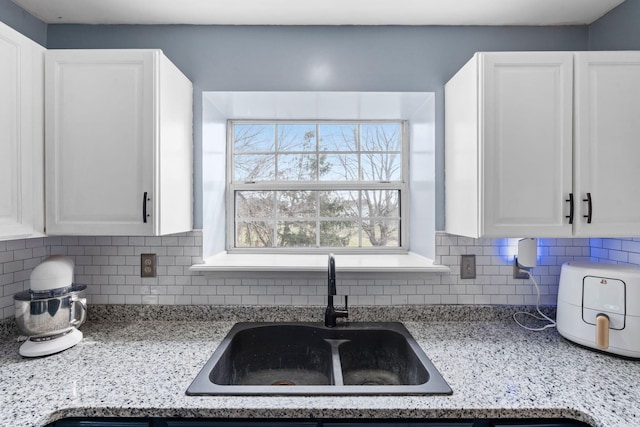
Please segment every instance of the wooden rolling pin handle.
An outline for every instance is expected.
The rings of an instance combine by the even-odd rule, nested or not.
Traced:
[[[609,348],[609,317],[604,314],[598,314],[596,317],[596,347],[603,350]]]

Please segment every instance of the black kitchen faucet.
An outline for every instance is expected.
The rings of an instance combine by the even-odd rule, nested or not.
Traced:
[[[337,295],[336,284],[335,261],[334,255],[331,253],[328,260],[328,301],[325,313],[325,327],[336,327],[336,319],[341,317],[348,318],[348,297],[345,295],[345,305],[344,309],[336,309],[333,304],[333,296]]]

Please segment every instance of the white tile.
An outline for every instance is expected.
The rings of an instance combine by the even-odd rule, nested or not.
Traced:
[[[182,276],[185,272],[185,268],[181,266],[168,266],[167,269],[166,274],[171,275],[178,276]],[[188,272],[188,267],[187,270]]]
[[[178,305],[191,305],[192,303],[192,297],[189,295],[176,295],[175,298],[175,304]]]
[[[406,304],[413,305],[420,305],[424,304],[424,295],[412,295],[408,294],[407,296],[406,294],[407,300]]]
[[[309,304],[308,297],[306,296],[298,295],[294,295],[293,294],[291,303],[295,306],[305,306]]]
[[[458,295],[443,295],[442,298],[441,303],[444,304],[459,304]]]
[[[145,237],[144,240],[144,246],[161,246],[162,244],[162,238],[160,237]]]
[[[275,296],[273,295],[258,295],[258,303],[261,305],[274,305],[275,303]]]
[[[175,303],[175,296],[171,295],[159,295],[158,298],[158,304],[163,305],[174,305]]]
[[[278,305],[292,305],[292,297],[289,295],[276,295],[275,298],[275,304]]]
[[[209,305],[224,305],[225,303],[225,296],[221,296],[220,295],[216,296],[209,296],[207,300]]]
[[[383,294],[388,295],[399,295],[400,293],[400,286],[390,285],[386,286],[380,286],[381,289]]]
[[[491,304],[491,295],[475,295],[474,298],[474,304],[478,304],[483,305]]]
[[[391,305],[391,296],[387,295],[375,295],[374,298],[374,305],[382,305],[386,306],[387,305]]]
[[[417,294],[417,286],[415,285],[402,285],[404,286],[400,286],[400,294],[411,295]]]
[[[408,304],[408,295],[392,295],[391,298],[391,304],[394,305],[404,305]]]
[[[495,305],[504,305],[508,304],[508,296],[506,295],[491,295],[490,302]]]
[[[125,304],[125,295],[109,295],[109,304]]]
[[[141,303],[145,305],[155,305],[159,304],[159,296],[157,295],[142,295],[141,298]]]
[[[258,303],[258,297],[255,295],[242,295],[241,298],[241,303],[244,305],[257,305]]]

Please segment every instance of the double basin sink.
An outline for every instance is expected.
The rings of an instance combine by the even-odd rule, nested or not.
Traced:
[[[260,323],[236,323],[186,391],[188,395],[393,395],[451,394],[452,390],[404,326],[400,323],[351,323],[329,328],[319,323]]]

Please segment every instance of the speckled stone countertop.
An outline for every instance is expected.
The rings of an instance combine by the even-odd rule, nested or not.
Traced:
[[[623,359],[581,348],[561,338],[556,331],[530,332],[520,328],[510,318],[513,307],[459,307],[351,308],[352,321],[402,321],[452,388],[452,396],[349,396],[345,397],[303,396],[186,396],[185,391],[232,325],[238,320],[301,321],[322,319],[322,308],[272,308],[268,309],[216,308],[153,308],[122,306],[90,306],[90,319],[82,328],[84,340],[69,350],[43,358],[27,359],[19,356],[16,330],[5,320],[0,332],[0,426],[41,426],[58,419],[73,416],[131,416],[249,418],[467,418],[482,417],[505,418],[566,418],[580,420],[598,427],[640,426],[640,362]]]

